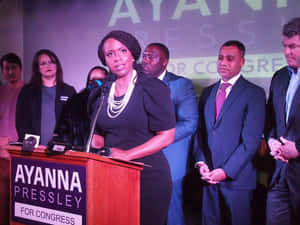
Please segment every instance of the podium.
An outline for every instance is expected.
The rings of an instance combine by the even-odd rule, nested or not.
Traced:
[[[20,146],[8,146],[6,147],[11,155],[10,172],[10,224],[14,225],[27,224],[91,225],[138,225],[140,222],[140,174],[144,164],[113,159],[104,157],[94,154],[82,152],[67,151],[63,154],[57,155],[48,154],[46,150],[40,149],[36,149],[31,153],[23,153]]]

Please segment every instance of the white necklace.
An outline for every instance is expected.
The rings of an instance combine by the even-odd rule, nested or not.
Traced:
[[[115,100],[114,96],[115,90],[115,82],[113,82],[113,84],[111,86],[108,98],[107,114],[109,118],[115,118],[119,116],[125,108],[127,105],[132,94],[133,90],[135,86],[134,81],[135,76],[136,78],[136,71],[134,70],[127,90],[124,97],[120,100]]]

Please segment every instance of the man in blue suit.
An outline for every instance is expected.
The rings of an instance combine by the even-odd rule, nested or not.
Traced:
[[[194,154],[197,163],[195,165],[198,169],[202,180],[205,182],[203,188],[202,211],[202,225],[252,225],[251,220],[251,202],[253,198],[253,192],[256,187],[256,172],[253,161],[260,144],[264,127],[265,115],[265,94],[263,89],[246,80],[241,74],[241,70],[244,64],[245,47],[241,42],[233,40],[225,42],[220,49],[217,64],[217,70],[222,79],[214,84],[204,89],[199,102],[199,120],[197,133],[195,137],[194,148]]]
[[[198,117],[197,100],[192,82],[188,79],[180,76],[175,75],[167,71],[166,69],[169,59],[169,51],[167,47],[160,43],[151,43],[146,48],[143,54],[143,64],[144,72],[149,75],[157,78],[161,80],[170,88],[171,96],[176,116],[176,130],[174,143],[163,150],[166,157],[170,165],[173,188],[170,206],[168,214],[167,225],[184,225],[184,216],[182,206],[183,202],[182,195],[182,182],[186,172],[190,144],[192,136],[196,130]]]
[[[300,17],[293,19],[283,26],[283,42],[284,52],[288,65],[282,68],[275,73],[271,82],[267,111],[268,115],[267,123],[268,133],[266,134],[271,155],[276,159],[276,169],[273,175],[270,185],[270,190],[267,197],[267,225],[299,225],[300,223],[300,132]]]

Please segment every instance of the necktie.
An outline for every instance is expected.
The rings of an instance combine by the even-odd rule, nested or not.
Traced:
[[[228,83],[223,83],[222,82],[221,87],[218,94],[216,99],[215,110],[215,118],[217,119],[222,107],[224,102],[226,98],[226,89],[231,85]]]

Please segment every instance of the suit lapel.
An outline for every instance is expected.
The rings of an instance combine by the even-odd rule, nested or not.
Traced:
[[[212,88],[211,94],[209,96],[207,100],[207,108],[206,119],[208,120],[207,122],[212,126],[210,127],[214,127],[215,123],[215,104],[217,92],[220,84],[220,81],[216,83]]]
[[[166,73],[163,79],[163,81],[169,88],[170,78],[171,78],[168,72],[166,70]]]
[[[289,84],[290,77],[287,69],[287,76],[284,76],[285,79],[280,83],[281,84],[275,87],[279,89],[279,91],[278,89],[279,94],[275,96],[279,99],[276,100],[279,101],[275,104],[279,106],[281,107],[278,107],[279,112],[278,114],[282,117],[281,120],[282,121],[284,122],[284,126],[286,126],[286,122],[285,124],[286,118],[286,95]],[[299,92],[299,88],[298,90],[297,92]],[[297,93],[294,95],[296,96]],[[293,108],[294,107],[290,108],[293,109]],[[292,113],[291,111],[290,113]]]

